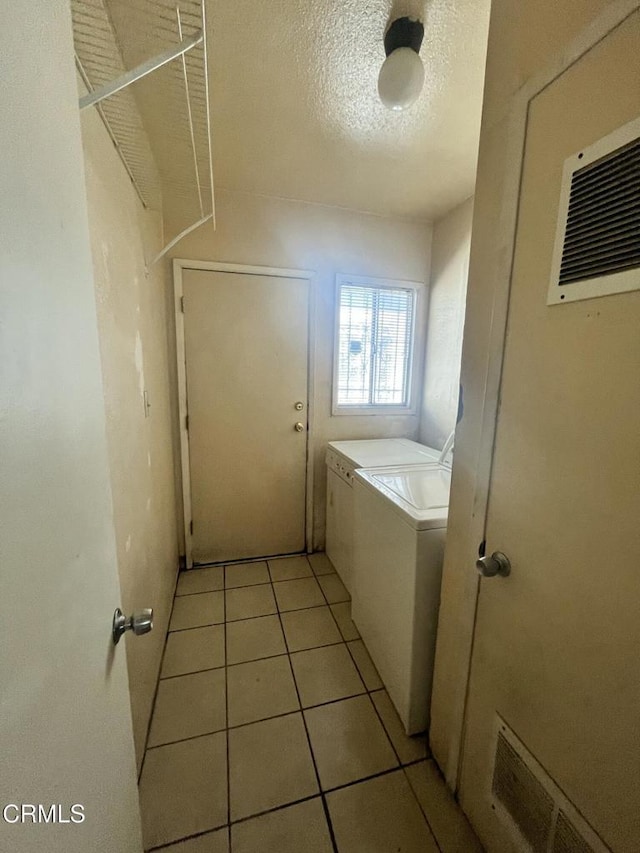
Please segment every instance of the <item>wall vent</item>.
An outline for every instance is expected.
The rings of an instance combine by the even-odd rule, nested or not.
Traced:
[[[624,126],[566,160],[564,166],[548,301],[548,305],[640,289],[640,118]]]
[[[496,715],[494,746],[494,763],[491,780],[491,804],[500,820],[507,827],[517,849],[525,853],[611,853],[608,848],[542,767],[521,742],[500,716]]]
[[[500,801],[516,824],[534,853],[546,853],[554,815],[554,802],[517,752],[509,743],[502,733],[498,733],[492,788],[493,795]]]
[[[552,853],[592,853],[593,849],[579,833],[574,827],[564,812],[561,809],[558,814],[555,834],[553,838],[553,842]]]

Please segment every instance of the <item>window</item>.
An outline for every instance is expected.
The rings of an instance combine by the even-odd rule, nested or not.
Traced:
[[[384,411],[408,410],[411,406],[412,360],[416,307],[416,286],[398,283],[369,281],[339,277],[337,289],[337,324],[334,384],[334,411],[346,412],[361,409]]]

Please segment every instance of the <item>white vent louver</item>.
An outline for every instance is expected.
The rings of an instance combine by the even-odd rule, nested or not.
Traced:
[[[541,784],[500,732],[497,742],[492,789],[493,796],[498,799],[512,818],[532,850],[536,853],[547,853],[547,840],[551,832],[554,810],[554,803]]]
[[[593,848],[584,840],[573,826],[566,815],[560,810],[558,815],[555,834],[553,840],[553,845],[552,849],[553,853],[592,853]]]
[[[562,184],[548,304],[572,301],[640,289],[640,118],[626,125],[565,161]]]
[[[502,719],[497,715],[495,731],[495,759],[491,781],[491,801],[497,815],[508,828],[517,848],[525,853],[611,853],[605,845],[542,767]]]

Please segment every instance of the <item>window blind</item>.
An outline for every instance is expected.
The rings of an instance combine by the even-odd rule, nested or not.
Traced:
[[[412,289],[392,288],[350,284],[342,284],[339,289],[337,400],[338,406],[407,406],[409,402],[409,384],[415,295]]]

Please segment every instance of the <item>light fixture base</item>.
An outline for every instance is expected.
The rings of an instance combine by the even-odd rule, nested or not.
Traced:
[[[424,26],[421,21],[412,19],[408,17],[401,17],[392,22],[384,36],[384,46],[387,57],[395,50],[402,47],[408,47],[417,53],[419,53],[424,34]]]

